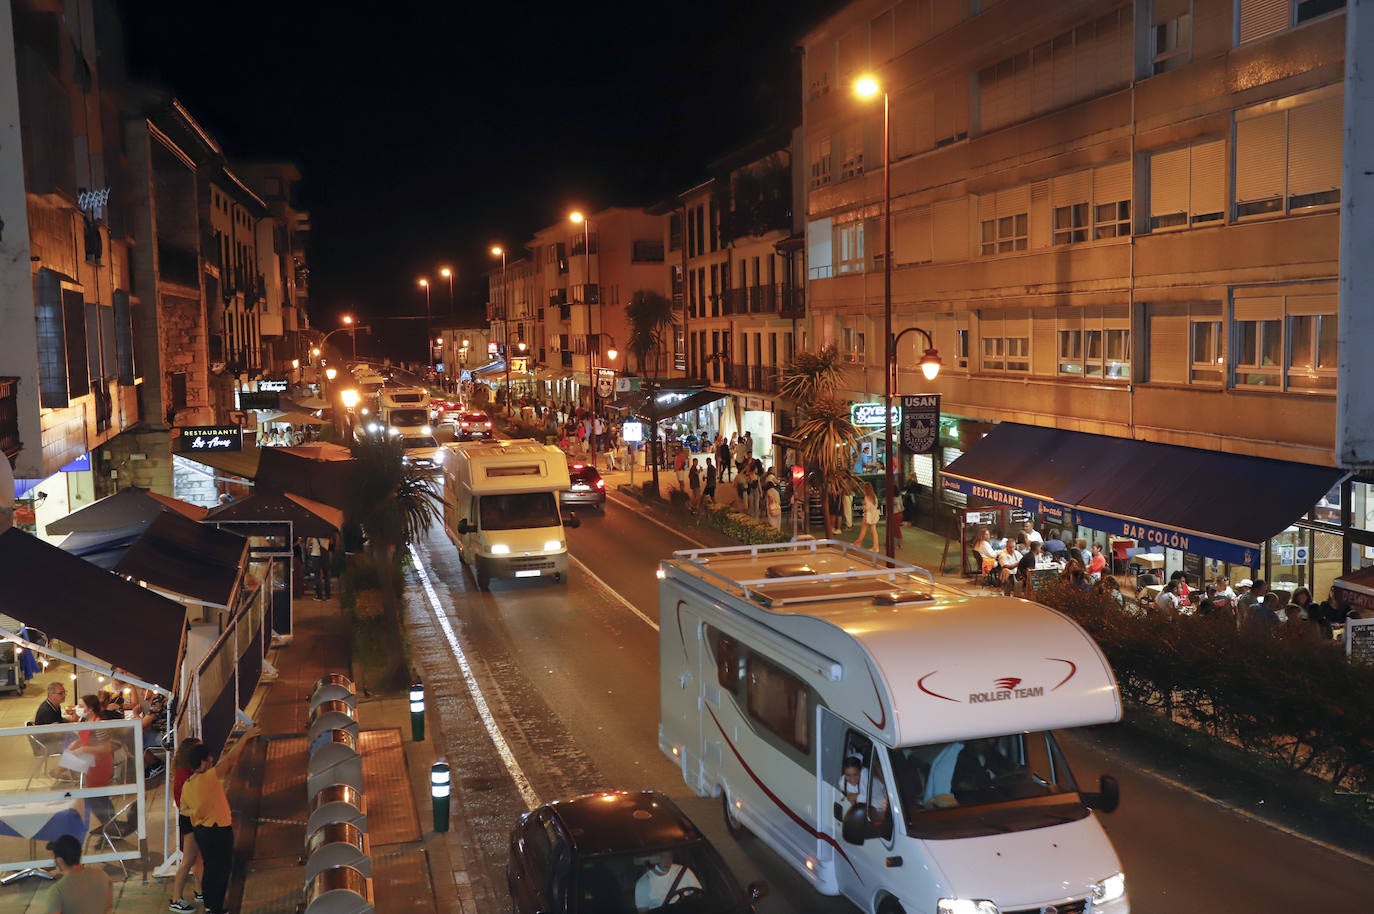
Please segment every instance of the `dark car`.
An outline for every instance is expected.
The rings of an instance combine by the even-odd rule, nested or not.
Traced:
[[[506,876],[515,911],[524,914],[554,910],[571,914],[616,914],[650,910],[679,914],[752,911],[767,892],[765,883],[753,883],[744,891],[710,842],[672,800],[655,790],[603,792],[545,804],[523,815],[512,830]]]
[[[569,506],[584,506],[593,507],[604,511],[606,500],[605,482],[595,467],[585,463],[573,463],[569,465],[570,489],[560,491],[559,496],[560,505]]]
[[[482,439],[490,439],[494,436],[492,419],[485,413],[473,411],[460,414],[457,421],[457,440],[464,441]]]

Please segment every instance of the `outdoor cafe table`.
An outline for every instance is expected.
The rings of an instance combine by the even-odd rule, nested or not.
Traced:
[[[59,800],[19,803],[0,802],[0,836],[18,837],[34,841],[51,841],[65,834],[73,835],[83,842],[88,830],[88,819],[84,801]],[[43,869],[29,868],[6,875],[0,883],[5,885],[28,876],[54,877]]]

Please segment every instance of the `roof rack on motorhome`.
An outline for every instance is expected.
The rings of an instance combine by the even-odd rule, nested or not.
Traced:
[[[840,540],[812,539],[787,542],[675,551],[673,566],[766,608],[834,600],[872,597],[880,606],[933,602],[934,578],[927,569],[893,559]],[[758,563],[776,558],[776,563],[765,565],[763,577],[756,576]],[[740,565],[751,566],[748,577],[740,576]]]

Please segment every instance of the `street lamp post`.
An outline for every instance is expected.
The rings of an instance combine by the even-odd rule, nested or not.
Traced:
[[[883,229],[884,257],[883,261],[884,347],[884,444],[885,448],[884,483],[886,523],[885,554],[890,558],[895,557],[896,522],[896,486],[893,474],[894,456],[894,440],[892,416],[896,371],[896,340],[893,335],[892,292],[890,116],[890,94],[871,76],[863,76],[855,83],[855,93],[861,97],[870,98],[881,92],[883,99]],[[926,358],[922,359],[922,369],[928,379],[933,379],[939,373],[940,361],[928,334],[923,331],[929,344]]]
[[[440,275],[448,280],[450,296],[450,317],[454,314],[455,308],[454,285],[454,271],[449,267],[445,266],[440,269]]]
[[[506,416],[512,415],[511,376],[511,358],[509,342],[509,321],[508,290],[506,284],[507,254],[504,248],[500,246],[493,246],[489,252],[494,256],[499,256],[501,260],[501,275],[500,294],[503,334],[503,354],[505,361]]]
[[[431,289],[429,280],[425,278],[420,278],[417,283],[425,290],[426,306],[426,345],[427,365],[432,374],[434,365],[433,358],[433,349],[429,341],[432,336],[431,319]]]

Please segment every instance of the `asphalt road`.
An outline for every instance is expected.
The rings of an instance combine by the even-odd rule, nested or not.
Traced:
[[[612,501],[605,515],[579,511],[584,524],[568,533],[574,568],[566,585],[496,584],[492,593],[480,593],[459,564],[456,551],[440,531],[418,546],[423,568],[412,576],[410,615],[417,662],[424,672],[433,723],[455,772],[456,829],[463,833],[474,890],[483,911],[509,911],[503,872],[509,828],[518,815],[535,802],[611,787],[655,787],[676,797],[720,849],[742,882],[765,879],[772,890],[762,912],[853,912],[847,901],[819,896],[757,841],[737,842],[726,834],[718,803],[688,793],[678,771],[657,749],[657,562],[674,550],[721,542],[709,531],[688,530],[695,543],[655,522],[632,504]],[[1096,729],[1061,736],[1080,784],[1092,784],[1103,771],[1118,775],[1124,794],[1120,810],[1102,818],[1123,862],[1134,912],[1149,914],[1207,911],[1288,914],[1295,911],[1368,912],[1374,867],[1245,817],[1150,774],[1102,749],[1111,733]]]

